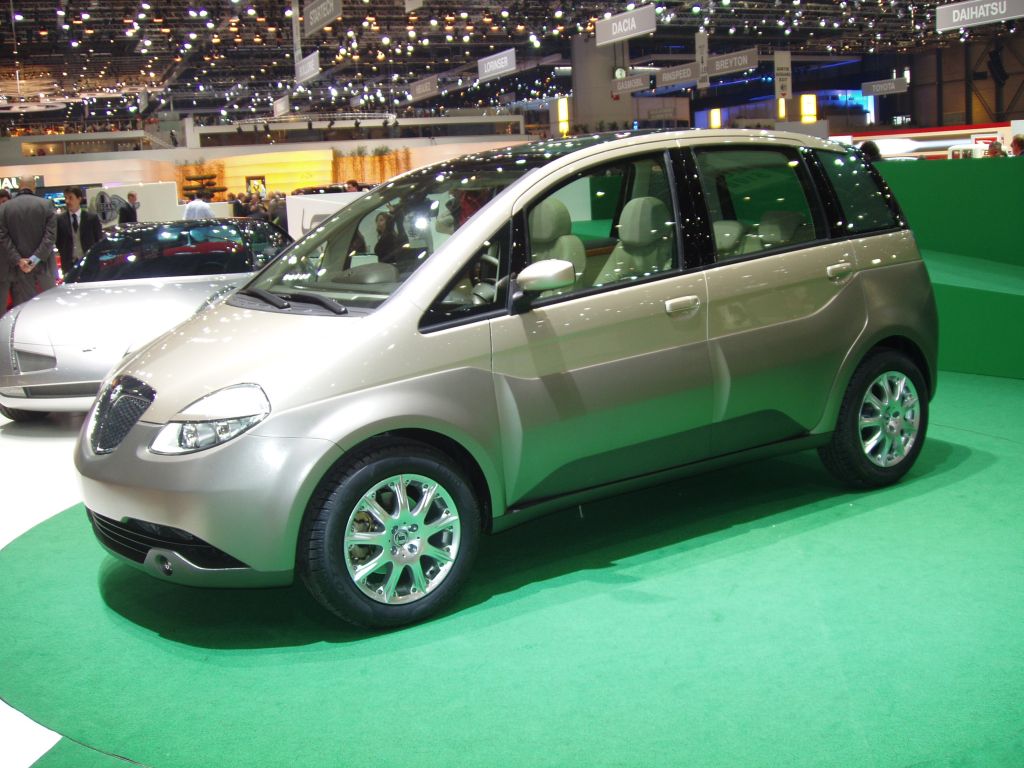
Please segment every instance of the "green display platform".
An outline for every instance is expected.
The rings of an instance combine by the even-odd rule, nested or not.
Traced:
[[[1021,340],[1024,323],[1024,181],[1024,160],[1016,158],[949,161],[881,162],[877,166],[903,207],[929,269],[935,289],[940,318],[940,369],[1024,379],[1024,344]]]
[[[810,453],[747,465],[568,511],[486,540],[471,587],[447,614],[422,625],[387,633],[364,633],[335,625],[300,590],[202,591],[165,585],[103,555],[80,506],[43,523],[0,552],[0,696],[44,725],[99,752],[86,759],[80,746],[66,740],[36,764],[41,768],[118,764],[108,754],[158,768],[372,766],[797,766],[975,768],[1019,765],[1024,748],[1024,517],[1020,513],[1020,470],[1024,462],[1024,381],[943,373],[927,444],[913,473],[898,487],[861,495],[840,491]]]

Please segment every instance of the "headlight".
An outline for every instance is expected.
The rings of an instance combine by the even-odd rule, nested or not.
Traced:
[[[160,431],[149,448],[154,453],[175,455],[201,451],[224,443],[240,435],[263,420],[270,412],[270,404],[262,388],[255,384],[240,384],[217,391],[196,401],[184,409]]]

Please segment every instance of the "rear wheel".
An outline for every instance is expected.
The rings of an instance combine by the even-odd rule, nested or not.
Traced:
[[[299,563],[302,579],[313,596],[331,612],[349,622],[368,627],[391,627],[418,621],[436,612],[456,594],[468,575],[479,544],[481,507],[459,468],[439,451],[413,441],[392,442],[360,453],[333,472],[311,503],[300,541]]]
[[[14,422],[29,422],[42,420],[47,416],[47,412],[40,412],[9,408],[0,404],[0,415]]]
[[[920,370],[906,355],[894,350],[880,350],[867,357],[856,370],[845,394],[831,442],[818,451],[827,469],[840,480],[856,488],[880,487],[897,482],[915,463],[924,442],[928,419],[928,404],[926,383]]]

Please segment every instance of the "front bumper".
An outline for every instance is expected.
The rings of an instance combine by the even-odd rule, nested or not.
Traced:
[[[75,461],[80,475],[83,497],[98,538],[108,551],[128,563],[158,577],[188,585],[218,587],[283,585],[292,582],[298,533],[305,507],[320,477],[342,454],[335,444],[319,439],[264,437],[250,433],[215,448],[182,456],[160,456],[147,450],[161,426],[137,422],[117,448],[104,456],[94,453],[84,430],[76,448]]]

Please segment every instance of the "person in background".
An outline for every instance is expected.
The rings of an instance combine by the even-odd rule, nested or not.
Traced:
[[[61,274],[66,275],[73,265],[83,257],[90,247],[104,237],[102,224],[98,215],[82,208],[85,196],[81,187],[67,187],[64,191],[66,210],[57,216],[56,244],[60,259]]]
[[[1007,153],[1003,150],[1001,141],[996,140],[989,143],[986,153],[986,157],[1007,157]]]
[[[1024,134],[1016,134],[1011,141],[1011,152],[1014,157],[1019,157],[1024,156]]]
[[[0,205],[1,205],[9,201],[11,198],[10,192],[6,189],[0,189]]]
[[[19,180],[20,190],[18,195],[0,208],[0,261],[3,265],[0,275],[6,275],[5,283],[0,285],[0,294],[6,295],[6,282],[10,284],[13,307],[31,299],[36,294],[54,286],[56,281],[56,261],[53,257],[56,236],[57,216],[53,203],[48,199],[35,195],[36,180],[34,176],[26,175]]]
[[[883,159],[876,143],[870,139],[861,144],[859,148],[867,160],[872,163],[879,161]]]
[[[205,191],[199,191],[194,198],[186,206],[184,216],[184,220],[195,220],[213,218],[213,212],[207,201],[209,193]]]
[[[394,212],[379,212],[375,219],[375,226],[378,238],[374,248],[374,252],[381,263],[396,263],[400,254],[407,243],[408,239],[402,226],[400,216]]]
[[[121,207],[119,211],[118,222],[120,224],[137,222],[137,210],[139,206],[136,193],[130,191],[127,195],[127,205]]]
[[[357,181],[353,179],[351,179],[345,182],[345,192],[357,192],[361,191],[361,190]]]

